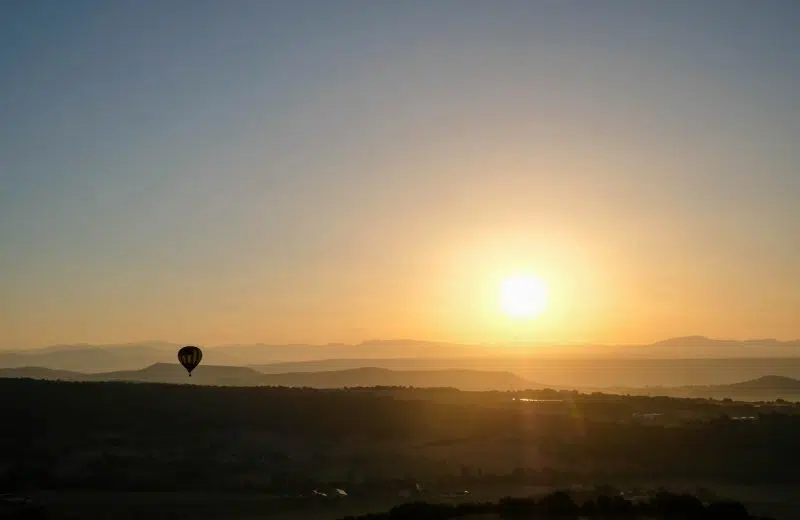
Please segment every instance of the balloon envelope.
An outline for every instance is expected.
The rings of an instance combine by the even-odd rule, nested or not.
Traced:
[[[191,377],[191,371],[198,366],[202,358],[202,352],[197,346],[183,346],[178,352],[178,360],[188,372]]]

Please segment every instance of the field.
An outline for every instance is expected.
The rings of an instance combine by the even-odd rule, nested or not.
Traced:
[[[0,453],[0,491],[33,496],[55,519],[85,520],[183,517],[204,519],[295,518],[327,520],[385,510],[412,499],[407,493],[419,484],[428,491],[423,500],[495,501],[505,496],[523,497],[548,491],[609,484],[618,488],[694,492],[704,486],[720,497],[744,503],[752,512],[782,520],[800,517],[800,505],[795,490],[800,479],[788,454],[800,453],[800,407],[788,404],[638,397],[551,391],[505,392],[462,392],[444,389],[370,388],[335,390],[275,388],[235,388],[153,384],[52,382],[0,379],[0,389],[7,395],[26,395],[25,400],[9,400],[4,409],[3,446],[15,446]],[[336,488],[346,489],[348,496],[334,499],[313,496],[314,490],[329,492]],[[443,494],[470,490],[468,497],[444,500]],[[573,500],[580,503],[590,496],[577,494]]]

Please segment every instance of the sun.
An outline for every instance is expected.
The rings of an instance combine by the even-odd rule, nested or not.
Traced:
[[[503,310],[510,318],[532,318],[544,312],[547,306],[547,285],[542,279],[532,276],[515,276],[504,280],[501,285],[500,294],[500,302]]]

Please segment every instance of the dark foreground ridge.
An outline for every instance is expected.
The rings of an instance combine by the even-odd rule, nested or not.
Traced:
[[[650,498],[629,500],[621,496],[600,495],[588,498],[581,503],[565,491],[558,491],[539,498],[516,498],[508,497],[496,502],[449,504],[416,502],[399,505],[384,513],[344,517],[339,520],[447,520],[459,518],[502,519],[601,519],[617,518],[641,519],[732,520],[773,520],[768,517],[752,516],[743,504],[733,501],[724,501],[705,503],[693,495],[660,491]]]
[[[364,366],[333,369],[324,361],[308,364],[279,364],[258,367],[199,365],[188,378],[185,369],[176,363],[158,363],[136,370],[94,373],[50,369],[40,366],[27,366],[12,368],[0,368],[0,378],[18,378],[86,382],[130,382],[230,386],[270,386],[329,389],[354,387],[407,386],[418,388],[451,387],[466,391],[514,391],[544,389],[574,390],[588,392],[692,398],[711,398],[758,402],[778,399],[800,401],[800,379],[778,375],[764,375],[734,383],[667,386],[618,386],[594,386],[587,383],[585,371],[573,374],[573,384],[545,385],[548,375],[543,373],[544,379],[522,377],[515,371],[526,370],[517,363],[505,370],[454,368],[458,361],[440,361],[445,368],[412,368],[403,364],[409,360],[363,360]],[[691,369],[696,372],[712,374],[720,370],[732,375],[741,371],[732,360],[719,360],[716,365],[707,360],[662,361],[664,371],[670,366],[677,372],[684,374]],[[618,362],[616,367],[593,367],[594,373],[607,373],[616,370],[623,378],[635,373],[647,380],[648,369],[654,379],[660,377],[654,364],[624,365]],[[551,363],[549,377],[563,380],[563,372],[573,372],[580,367],[574,364],[565,366]],[[757,370],[791,370],[792,360],[772,360]],[[399,369],[384,368],[370,364],[399,364]],[[545,368],[546,362],[539,360],[535,365],[540,369]],[[335,360],[350,363],[358,360]],[[562,372],[559,377],[553,370]]]
[[[691,494],[670,492],[662,489],[649,495],[627,498],[619,494],[609,495],[588,492],[580,493],[557,491],[543,496],[522,498],[506,497],[496,502],[435,503],[422,501],[408,502],[397,505],[386,512],[339,516],[339,520],[449,520],[459,518],[469,520],[511,519],[572,520],[604,519],[677,520],[776,520],[771,517],[752,515],[742,503],[730,500],[705,501]],[[27,497],[0,494],[0,518],[7,520],[83,520],[87,518],[76,511],[62,511],[39,504]],[[296,503],[295,513],[302,515],[313,514],[316,519],[322,511],[324,518],[336,518],[336,505],[311,504],[307,500],[305,504]],[[283,499],[266,506],[260,513],[278,518],[289,510],[292,500]],[[182,518],[187,514],[167,513],[163,511],[159,518]],[[229,502],[230,518],[234,518],[235,503]],[[125,518],[151,518],[146,515],[129,515]],[[115,518],[114,513],[103,518]]]
[[[205,500],[225,493],[302,501],[316,490],[333,495],[338,488],[347,492],[344,504],[374,500],[370,508],[351,512],[342,510],[320,520],[384,510],[410,498],[417,483],[438,498],[464,489],[472,493],[463,500],[495,500],[504,496],[527,496],[533,487],[542,492],[606,482],[622,487],[667,488],[690,492],[700,487],[712,488],[724,497],[743,501],[754,513],[787,519],[800,512],[796,488],[800,480],[793,454],[800,453],[800,406],[787,403],[754,403],[595,394],[548,390],[513,392],[467,392],[455,390],[384,387],[327,390],[272,387],[223,387],[137,383],[87,383],[13,379],[0,379],[0,395],[9,397],[3,402],[0,450],[0,492],[51,500],[58,511],[63,497],[92,494],[81,508],[99,510],[92,518],[123,518],[107,512],[111,507],[124,511],[131,494],[190,495]],[[203,503],[204,519],[252,518],[270,511],[274,504],[247,504],[249,516],[229,514],[226,506]],[[112,502],[103,497],[119,494]]]

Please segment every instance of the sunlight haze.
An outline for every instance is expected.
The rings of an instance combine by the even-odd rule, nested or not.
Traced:
[[[154,338],[190,344],[340,342],[400,338],[468,342],[551,342],[644,343],[692,333],[725,338],[800,338],[800,102],[800,3],[717,1],[632,2],[324,1],[73,2],[12,2],[4,6],[0,31],[0,347],[24,348],[57,343],[112,343]],[[534,273],[534,290],[519,281],[502,289],[513,273]]]
[[[514,318],[533,318],[546,310],[547,304],[547,287],[545,281],[533,276],[514,276],[503,281],[500,298],[503,309],[508,315]]]

